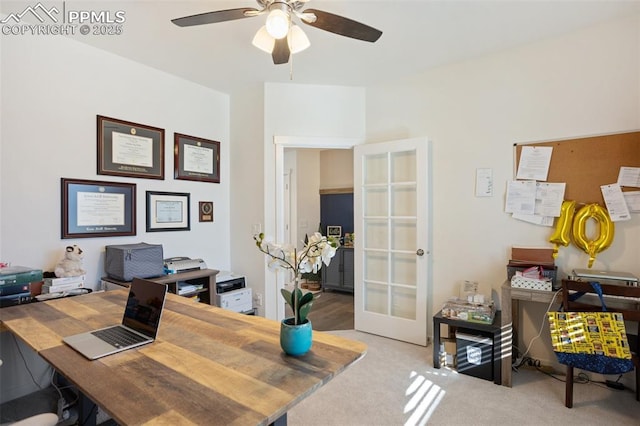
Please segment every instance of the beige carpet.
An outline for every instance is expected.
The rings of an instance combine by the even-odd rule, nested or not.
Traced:
[[[513,375],[513,387],[509,388],[446,369],[433,369],[431,346],[425,348],[355,331],[337,331],[332,333],[364,342],[369,346],[366,356],[291,410],[288,415],[289,426],[414,425],[510,425],[514,424],[533,425],[640,425],[640,402],[636,402],[633,392],[614,390],[594,384],[575,384],[574,389],[574,409],[564,408],[564,383],[533,369],[522,369]]]

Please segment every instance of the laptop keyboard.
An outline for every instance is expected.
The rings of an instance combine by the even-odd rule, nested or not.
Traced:
[[[112,327],[105,329],[99,330],[92,332],[92,334],[110,344],[116,347],[126,347],[149,340],[147,337],[143,337],[127,330],[127,329],[120,327]]]

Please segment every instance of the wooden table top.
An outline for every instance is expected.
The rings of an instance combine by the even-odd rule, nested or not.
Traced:
[[[279,322],[255,316],[247,316],[168,294],[157,340],[151,344],[92,361],[88,360],[62,342],[62,337],[121,322],[127,295],[127,290],[115,290],[0,309],[0,319],[5,327],[24,341],[115,420],[123,425],[158,424],[182,424],[233,425],[268,424],[278,419],[292,407],[364,355],[367,349],[364,343],[314,331],[312,350],[307,354],[298,358],[286,356],[279,346]]]

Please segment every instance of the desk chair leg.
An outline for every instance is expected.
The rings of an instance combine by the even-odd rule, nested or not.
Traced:
[[[566,366],[566,376],[565,399],[565,406],[568,408],[572,408],[573,402],[573,391],[574,369],[572,366]]]

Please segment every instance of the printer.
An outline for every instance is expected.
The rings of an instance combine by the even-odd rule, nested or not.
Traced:
[[[245,277],[234,274],[228,271],[220,271],[216,277],[216,306],[233,311],[243,313],[253,313],[252,298],[252,289],[246,287]]]

